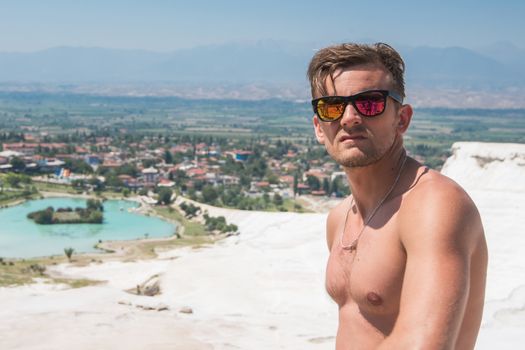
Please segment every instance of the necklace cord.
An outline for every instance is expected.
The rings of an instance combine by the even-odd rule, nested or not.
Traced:
[[[401,174],[406,162],[408,157],[405,152],[405,156],[395,179],[392,185],[383,198],[379,202],[379,203],[368,216],[365,220],[362,228],[355,239],[348,245],[345,245],[343,241],[345,231],[350,210],[353,206],[354,202],[354,196],[352,195],[350,206],[347,212],[345,217],[344,226],[342,232],[340,236],[340,244],[343,250],[348,250],[353,251],[357,249],[357,245],[360,238],[368,224],[385,201],[390,195],[396,186],[400,178]]]

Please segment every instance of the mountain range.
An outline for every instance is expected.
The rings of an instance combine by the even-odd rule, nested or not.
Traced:
[[[141,50],[75,47],[58,47],[30,53],[14,53],[0,52],[0,83],[135,83],[140,82],[209,83],[293,83],[306,84],[306,68],[316,49],[324,45],[275,41],[260,41],[204,46],[161,53]],[[478,49],[470,49],[459,47],[438,48],[421,46],[417,47],[399,46],[398,49],[404,58],[407,66],[406,77],[407,82],[416,86],[439,88],[467,88],[471,90],[482,90],[520,88],[525,87],[525,50],[508,43],[497,43]]]

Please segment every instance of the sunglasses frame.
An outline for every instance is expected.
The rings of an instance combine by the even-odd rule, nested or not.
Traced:
[[[372,118],[378,116],[382,114],[386,108],[387,97],[390,97],[401,104],[403,103],[403,99],[400,94],[396,93],[395,91],[374,89],[375,90],[369,90],[363,91],[353,95],[347,96],[325,96],[318,98],[314,99],[311,101],[314,113],[316,114],[321,121],[328,122],[333,122],[341,119],[349,103],[351,103],[355,110],[362,116],[366,118]],[[355,103],[358,98],[364,94],[368,93],[380,93],[383,97],[385,105],[384,109],[380,113],[370,116],[365,115],[359,111]],[[318,102],[322,100],[327,100],[336,99],[336,98],[344,103],[344,107],[342,113],[338,118],[332,119],[328,119],[321,117],[318,113]]]

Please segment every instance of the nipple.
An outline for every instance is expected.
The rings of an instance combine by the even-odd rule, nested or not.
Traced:
[[[367,299],[369,303],[375,306],[378,306],[382,304],[383,302],[380,296],[377,294],[373,292],[369,292],[367,295]]]

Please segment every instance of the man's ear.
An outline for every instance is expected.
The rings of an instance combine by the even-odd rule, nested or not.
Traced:
[[[399,114],[399,119],[397,127],[401,134],[404,134],[407,130],[410,124],[413,113],[413,110],[411,106],[412,105],[406,104],[402,106],[401,106],[398,112]]]
[[[325,136],[320,124],[321,124],[317,116],[317,115],[314,114],[313,118],[313,122],[315,134],[317,139],[320,144],[324,144],[324,140]]]

